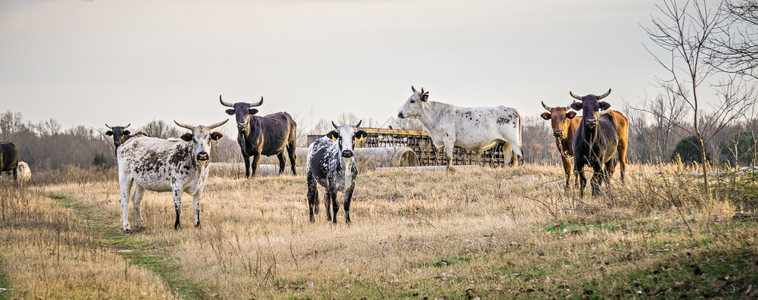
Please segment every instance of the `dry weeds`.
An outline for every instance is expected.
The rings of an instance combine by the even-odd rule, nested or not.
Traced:
[[[670,295],[647,276],[664,268],[688,271],[687,261],[698,262],[721,255],[743,254],[756,262],[755,226],[744,226],[728,221],[733,209],[726,201],[713,201],[699,195],[695,184],[674,170],[663,170],[656,166],[630,166],[625,187],[614,181],[614,192],[603,197],[578,199],[576,191],[563,191],[563,178],[557,166],[531,166],[515,168],[460,169],[454,173],[443,171],[366,171],[359,173],[351,211],[353,224],[346,226],[341,208],[336,226],[326,222],[323,205],[315,223],[308,222],[305,177],[288,175],[250,179],[211,176],[201,206],[201,229],[192,228],[190,196],[184,195],[181,230],[173,230],[173,211],[170,194],[147,192],[143,201],[143,222],[146,228],[135,233],[138,239],[160,246],[159,252],[176,260],[183,278],[195,284],[201,297],[240,298],[414,298],[447,296],[458,297],[546,296],[619,295]],[[3,236],[40,235],[35,243],[3,247],[3,265],[16,291],[35,296],[46,296],[42,283],[28,275],[50,268],[56,232],[39,225],[30,233],[16,226],[3,226]],[[76,220],[68,209],[39,197],[40,193],[69,196],[79,206],[103,213],[105,227],[120,228],[117,183],[112,178],[99,182],[49,185],[27,193],[46,207],[37,209],[40,218],[61,219],[54,214],[67,214],[66,219]],[[96,261],[113,269],[113,281],[123,283],[124,260],[110,250],[98,252],[100,261],[77,249],[97,249],[98,241],[80,231],[82,221],[70,221],[65,229],[71,260],[86,257],[90,265]],[[170,289],[146,271],[136,266],[129,268],[134,289],[150,290],[157,296]],[[47,273],[46,278],[56,278],[56,282],[94,286],[105,284],[83,275],[74,282],[66,276]],[[698,284],[686,278],[670,284],[673,293]],[[65,265],[59,267],[89,273],[84,265]],[[134,297],[125,292],[114,297]],[[671,280],[660,274],[655,280]],[[96,296],[83,290],[79,295]],[[44,268],[36,261],[44,257]],[[24,247],[34,253],[22,254]],[[714,216],[724,221],[714,224]]]

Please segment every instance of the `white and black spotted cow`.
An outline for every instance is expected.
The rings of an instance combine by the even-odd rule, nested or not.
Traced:
[[[211,155],[211,141],[219,140],[223,135],[218,132],[210,130],[225,124],[228,120],[207,126],[192,126],[174,122],[179,126],[190,130],[191,132],[183,134],[180,139],[168,140],[143,136],[134,137],[128,140],[118,148],[118,158],[120,193],[120,202],[122,213],[122,223],[124,233],[132,233],[128,221],[128,198],[133,181],[135,185],[135,191],[132,199],[137,226],[142,227],[140,212],[140,204],[145,190],[162,192],[171,191],[173,195],[175,214],[175,229],[180,228],[181,193],[185,192],[193,196],[194,222],[196,227],[200,226],[199,215],[199,203],[202,197],[204,186],[209,170],[208,165]]]
[[[356,129],[361,123],[360,121],[354,126],[349,125],[338,126],[332,122],[335,130],[330,132],[325,136],[315,141],[309,146],[306,170],[310,221],[314,223],[314,212],[318,215],[318,198],[317,183],[325,188],[324,198],[327,220],[337,222],[337,213],[339,209],[336,198],[338,191],[342,191],[344,195],[344,206],[346,223],[350,223],[349,207],[355,185],[354,180],[358,172],[357,166],[353,151],[356,139],[364,139],[367,135],[366,131]],[[333,214],[329,207],[332,206]]]
[[[501,142],[508,143],[514,154],[514,164],[517,157],[518,163],[523,164],[523,154],[521,149],[522,137],[521,117],[516,109],[502,106],[470,108],[432,101],[428,101],[429,92],[422,88],[419,93],[412,87],[413,93],[398,114],[398,118],[416,118],[420,120],[424,127],[425,132],[430,136],[437,150],[443,148],[449,160],[448,169],[453,170],[453,152],[455,146],[474,151],[477,157],[480,157],[482,152]]]

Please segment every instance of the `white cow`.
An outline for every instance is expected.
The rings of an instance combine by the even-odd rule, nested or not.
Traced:
[[[413,93],[401,109],[398,115],[399,118],[415,118],[420,120],[424,127],[424,131],[430,136],[436,148],[444,150],[449,160],[448,169],[453,170],[453,157],[454,145],[475,152],[477,158],[481,157],[481,153],[501,142],[509,144],[519,163],[523,165],[523,154],[521,148],[521,133],[522,129],[520,115],[516,109],[504,106],[471,108],[452,105],[428,100],[428,92],[423,89],[419,92],[412,87]]]
[[[180,228],[181,193],[185,192],[193,196],[194,222],[196,227],[200,227],[199,214],[199,203],[202,197],[205,182],[209,173],[208,163],[210,159],[211,141],[220,139],[223,135],[218,132],[211,130],[222,125],[228,120],[207,126],[191,126],[174,121],[179,126],[190,130],[191,132],[183,134],[180,139],[167,140],[144,136],[134,137],[128,140],[118,148],[118,158],[120,193],[120,202],[122,213],[122,223],[124,233],[132,233],[128,221],[128,198],[132,183],[135,182],[135,191],[132,199],[137,226],[142,227],[140,212],[140,204],[145,190],[162,192],[171,191],[173,195],[175,214],[175,229]]]
[[[17,182],[18,182],[23,185],[24,184],[28,183],[28,182],[31,178],[31,171],[27,163],[23,161],[19,161],[18,163],[17,172]]]

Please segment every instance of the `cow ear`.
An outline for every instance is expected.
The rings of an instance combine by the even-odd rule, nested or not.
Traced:
[[[426,102],[427,101],[429,96],[428,92],[426,92],[422,95],[421,96],[421,100],[422,102]]]
[[[363,130],[358,130],[355,134],[356,139],[361,140],[367,137],[367,132]]]
[[[124,129],[123,134],[128,136],[129,134],[130,136],[130,131],[129,130],[125,130]]]
[[[235,114],[235,110],[233,109],[227,109],[225,112],[229,115],[233,115]]]
[[[325,135],[331,139],[331,140],[335,141],[339,138],[339,134],[335,131],[331,131]]]
[[[550,120],[551,116],[551,114],[547,112],[546,112],[544,113],[543,113],[540,115],[542,118],[546,120]]]
[[[608,102],[602,101],[600,103],[599,101],[600,108],[603,110],[608,110],[611,106]]]
[[[192,141],[193,137],[192,133],[186,133],[180,136],[182,137],[180,137],[182,140],[187,141],[187,142]]]
[[[254,108],[250,108],[252,109],[249,109],[249,113],[250,115],[254,115],[259,112],[259,110]]]
[[[105,132],[106,135],[111,136],[113,135],[113,132],[110,130],[109,130]]]
[[[219,132],[215,131],[210,134],[212,140],[220,140],[223,136],[223,134]]]
[[[566,115],[566,116],[568,119],[572,119],[576,116],[576,112],[572,111],[569,111]]]
[[[573,109],[578,111],[582,110],[582,103],[580,102],[574,102],[569,106]]]

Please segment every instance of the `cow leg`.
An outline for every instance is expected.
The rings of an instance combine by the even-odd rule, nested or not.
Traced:
[[[181,203],[181,196],[182,190],[178,187],[173,187],[172,190],[173,197],[174,201],[175,217],[175,223],[174,227],[177,231],[179,227],[180,229],[180,225]]]
[[[250,159],[248,155],[246,155],[243,151],[243,155],[245,170],[246,178],[250,178]]]
[[[255,177],[257,168],[259,163],[260,155],[261,154],[254,154],[253,156],[253,160],[251,165],[252,173],[251,177]]]
[[[309,209],[310,222],[315,222],[314,213],[318,215],[318,194],[317,185],[315,179],[314,179],[311,171],[307,171],[306,175],[307,179],[307,184],[308,190],[307,194]]]
[[[569,157],[565,157],[561,154],[561,158],[563,166],[566,176],[566,189],[570,189],[570,179],[572,174],[572,170],[571,161]]]
[[[592,165],[593,169],[593,176],[591,180],[592,195],[596,197],[599,193],[599,189],[602,182],[602,178],[605,171],[602,169],[602,165],[600,163],[596,163]]]
[[[201,228],[199,215],[200,199],[201,201],[203,190],[198,190],[194,196],[193,194],[193,208],[194,226],[197,228]]]
[[[291,165],[292,174],[296,176],[296,146],[294,142],[287,146],[287,148],[288,154]]]
[[[622,184],[626,183],[625,182],[625,171],[627,163],[627,155],[626,157],[627,148],[626,139],[619,139],[618,145],[617,148],[620,167],[620,175]]]
[[[17,173],[17,168],[13,168],[15,169],[12,169],[13,178],[15,182],[18,182]]]
[[[123,232],[127,234],[131,234],[132,232],[129,225],[128,218],[128,201],[132,183],[132,178],[119,178],[120,184],[120,202],[122,214],[122,228]]]
[[[443,147],[446,155],[449,161],[448,162],[448,168],[447,166],[448,171],[454,172],[456,170],[453,166],[454,158],[454,140],[447,139],[443,141],[445,142]]]
[[[609,171],[612,171],[615,167],[616,163],[615,158],[612,158],[612,159],[605,163],[605,169],[603,173],[603,178],[608,189],[610,190],[610,179],[611,175]]]
[[[132,196],[132,200],[134,212],[136,220],[136,224],[137,228],[141,228],[143,227],[141,217],[141,203],[145,190],[145,188],[135,183],[135,187],[134,192]]]
[[[331,193],[329,188],[327,187],[325,190],[324,198],[326,215],[327,217],[327,221],[331,221],[332,220],[331,211]]]
[[[578,183],[579,185],[580,197],[584,198],[583,197],[584,188],[586,187],[587,181],[583,170],[583,166],[576,165],[575,167],[575,171],[579,178]]]
[[[354,185],[351,185],[345,192],[344,204],[345,218],[347,224],[351,224],[349,209],[350,211],[350,205],[352,196],[354,189]]]
[[[332,221],[335,225],[337,222],[337,215],[339,208],[339,206],[337,202],[337,193],[335,189],[331,187],[330,192],[330,198],[331,198],[333,214]]]
[[[281,152],[277,155],[277,157],[279,161],[279,174],[281,175],[284,171],[285,165],[285,161],[284,154],[285,153]]]

